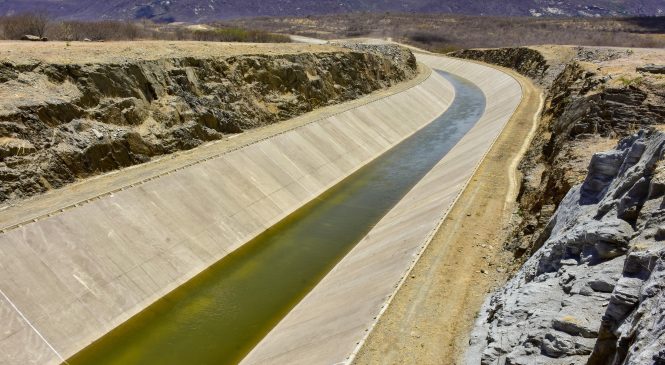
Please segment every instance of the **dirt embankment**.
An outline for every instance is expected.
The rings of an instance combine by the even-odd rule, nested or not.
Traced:
[[[320,107],[347,101],[411,78],[416,74],[416,60],[409,51],[393,46],[378,46],[363,51],[327,46],[297,45],[238,45],[185,42],[158,42],[90,44],[72,43],[26,44],[7,42],[0,45],[0,203],[25,198],[94,174],[148,161],[153,157],[195,147],[207,141],[220,139],[225,135],[291,118]]]
[[[540,127],[530,148],[519,167],[523,175],[510,235],[504,247],[526,262],[506,286],[494,293],[481,311],[472,339],[466,362],[488,364],[518,364],[541,363],[556,364],[613,363],[620,364],[665,363],[663,318],[663,285],[664,259],[662,163],[664,146],[662,130],[665,122],[665,77],[658,67],[642,68],[646,64],[663,62],[664,50],[564,47],[535,47],[528,49],[474,51],[461,55],[507,65],[533,77],[547,88],[547,97]],[[539,59],[537,70],[529,70],[528,59]]]

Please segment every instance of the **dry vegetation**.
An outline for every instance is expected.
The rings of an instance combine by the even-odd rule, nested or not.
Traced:
[[[284,35],[255,30],[240,28],[242,27],[228,27],[221,24],[210,29],[205,29],[190,31],[192,33],[188,34],[186,30],[184,36],[178,39],[187,39],[191,36],[193,40],[202,41],[211,41],[232,42],[236,41],[243,42],[266,43],[273,43],[290,42],[290,38]],[[179,28],[175,33],[181,33],[184,28]]]
[[[137,22],[108,20],[102,21],[59,21],[53,20],[45,13],[26,13],[10,16],[0,17],[0,39],[15,40],[20,39],[25,35],[33,35],[40,38],[45,37],[51,40],[73,41],[134,40],[140,39],[159,40],[186,40],[205,41],[275,43],[290,41],[289,37],[258,30],[246,29],[242,27],[219,24],[212,26],[189,26],[181,24],[160,24],[147,21]]]
[[[665,47],[665,17],[625,18],[545,18],[523,17],[490,17],[436,14],[404,14],[386,13],[382,14],[356,13],[325,16],[314,16],[302,18],[255,18],[234,20],[231,24],[282,33],[303,35],[326,39],[356,37],[372,37],[389,38],[437,51],[446,51],[464,48],[504,47],[537,44],[568,44],[596,46],[651,47]]]
[[[180,23],[162,24],[144,20],[139,22],[121,21],[54,21],[44,13],[29,13],[10,16],[0,17],[0,39],[18,39],[27,34],[58,40],[74,41],[89,40],[132,40],[141,39],[276,43],[290,41],[284,34],[297,34],[327,39],[357,37],[370,37],[389,38],[435,51],[443,52],[468,48],[507,47],[540,44],[569,44],[593,46],[652,47],[665,47],[665,17],[619,18],[544,18],[522,17],[490,17],[438,14],[360,13],[302,17],[283,17],[247,18],[205,25],[188,25]]]

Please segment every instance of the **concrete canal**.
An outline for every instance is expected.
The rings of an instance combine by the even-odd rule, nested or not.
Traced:
[[[449,109],[434,121],[297,211],[126,322],[68,360],[68,364],[123,364],[233,364],[239,362],[369,231],[477,122],[485,109],[485,99],[481,90],[468,81],[450,74],[441,73],[455,87],[456,97]]]

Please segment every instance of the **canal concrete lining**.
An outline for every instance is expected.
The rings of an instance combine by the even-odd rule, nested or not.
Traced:
[[[454,97],[452,85],[433,72],[425,81],[405,91],[303,126],[194,165],[91,200],[59,213],[17,226],[0,234],[0,364],[57,364],[72,355],[243,244],[371,160],[427,124],[447,109]]]
[[[480,120],[463,138],[364,238],[248,355],[241,364],[331,364],[352,362],[356,353],[416,261],[422,253],[445,217],[521,101],[521,85],[510,76],[493,68],[470,62],[428,55],[418,55],[419,59],[434,69],[442,70],[468,79],[482,89],[486,96],[486,109]]]

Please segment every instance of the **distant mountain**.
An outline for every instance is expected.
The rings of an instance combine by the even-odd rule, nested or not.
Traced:
[[[299,16],[356,12],[381,12],[452,13],[476,15],[517,16],[583,16],[587,17],[600,16],[610,16],[665,15],[665,0],[469,0],[105,0],[0,0],[0,15],[4,15],[31,10],[45,10],[57,17],[73,19],[138,19],[145,18],[160,21],[178,21],[197,22],[244,17],[265,16]]]

